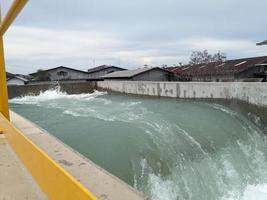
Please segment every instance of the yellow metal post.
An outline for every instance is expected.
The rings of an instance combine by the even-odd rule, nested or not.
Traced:
[[[0,111],[9,121],[9,114],[8,99],[7,88],[6,74],[5,65],[4,52],[3,43],[3,37],[4,36],[0,35]]]
[[[10,120],[9,113],[8,101],[7,84],[6,79],[5,60],[4,53],[3,36],[4,34],[15,19],[16,17],[25,5],[26,4],[28,0],[14,0],[11,6],[3,20],[2,20],[0,15],[1,22],[0,29],[0,112],[9,120]]]
[[[1,7],[0,10],[0,82],[0,134],[4,132],[7,139],[17,154],[34,177],[36,179],[40,186],[50,199],[55,200],[91,200],[97,200],[97,198],[57,163],[19,131],[10,121],[8,103],[8,98],[6,76],[4,52],[3,40],[3,36],[18,14],[29,0],[14,0],[8,12],[2,21],[1,18]]]
[[[5,66],[4,53],[3,42],[3,38],[4,37],[0,36],[0,111],[9,121],[9,112],[8,101],[7,86],[6,75]]]
[[[15,19],[19,13],[21,11],[28,1],[29,0],[14,0],[10,8],[4,18],[2,22],[1,21],[0,34],[3,35],[5,35],[4,34]]]
[[[18,129],[11,123],[0,113],[0,125],[3,129],[6,137],[10,145],[38,183],[41,188],[45,193],[50,200],[97,200],[97,197],[93,194],[86,188],[77,180],[72,176],[61,166],[51,158],[51,157],[35,144]]]
[[[4,133],[4,129],[0,126],[0,135]]]

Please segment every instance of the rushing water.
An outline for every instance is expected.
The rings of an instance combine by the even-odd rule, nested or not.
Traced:
[[[61,92],[57,89],[44,92],[37,96],[27,96],[10,100],[11,108],[46,129],[60,139],[107,170],[146,194],[153,200],[230,200],[234,199],[247,200],[260,200],[267,199],[267,145],[265,136],[262,130],[245,116],[219,104],[170,99],[141,97],[113,94],[96,91],[92,94],[68,95]]]

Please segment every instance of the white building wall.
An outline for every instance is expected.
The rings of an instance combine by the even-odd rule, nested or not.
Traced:
[[[7,81],[7,85],[25,85],[24,81],[21,80],[16,78],[13,78]]]

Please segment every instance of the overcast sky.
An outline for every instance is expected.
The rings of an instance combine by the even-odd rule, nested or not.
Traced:
[[[211,54],[220,51],[225,52],[229,59],[267,55],[267,46],[258,47],[254,44],[267,38],[267,29],[266,25],[267,17],[267,0],[261,0],[131,0],[29,0],[28,4],[12,26],[5,35],[5,44],[7,71],[26,74],[37,70],[50,68],[62,65],[83,70],[102,64],[110,64],[128,68],[135,68],[148,64],[153,66],[165,64],[171,65],[181,62],[187,62],[191,51],[207,49]],[[4,0],[3,7],[5,11],[12,0]]]

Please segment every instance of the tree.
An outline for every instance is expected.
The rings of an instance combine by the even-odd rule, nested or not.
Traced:
[[[169,66],[166,64],[162,64],[161,67],[163,68],[167,68]]]
[[[50,78],[50,74],[47,72],[42,70],[42,69],[38,69],[40,70],[37,70],[36,74],[35,79],[39,81],[50,81],[51,79]]]
[[[213,62],[216,62],[221,63],[226,61],[226,54],[222,52],[219,51],[213,55]]]
[[[192,65],[201,64],[205,64],[213,62],[220,63],[224,62],[226,59],[226,54],[219,51],[216,53],[212,55],[213,54],[209,54],[207,50],[203,50],[205,51],[193,51],[191,54],[189,64]]]

